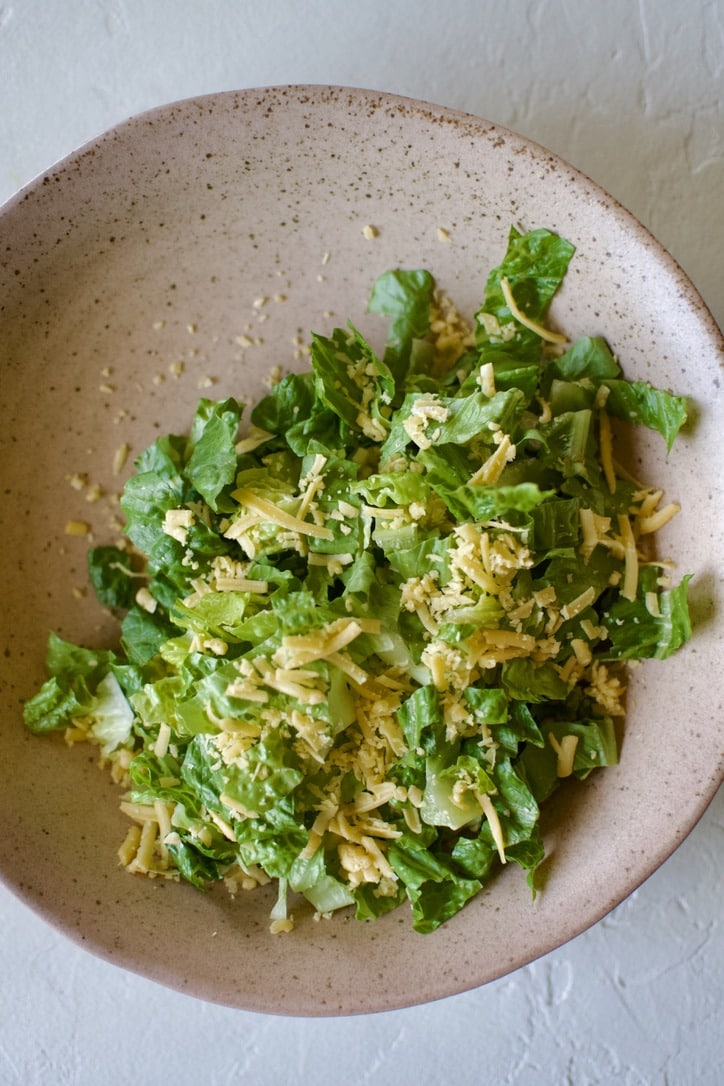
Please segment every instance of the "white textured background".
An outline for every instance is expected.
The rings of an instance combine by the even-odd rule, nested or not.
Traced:
[[[347,84],[400,93],[471,112],[507,126],[553,149],[605,187],[646,224],[692,277],[721,326],[724,319],[724,4],[718,0],[412,0],[0,0],[0,202],[81,143],[131,114],[180,97],[218,90],[296,82]],[[351,1086],[355,1084],[573,1086],[618,1082],[627,1086],[715,1086],[722,1082],[724,947],[722,931],[724,797],[721,792],[701,822],[671,859],[607,919],[546,958],[482,989],[411,1010],[348,1019],[304,1020],[268,1017],[221,1008],[174,993],[92,958],[57,934],[0,887],[0,1086],[155,1084]]]

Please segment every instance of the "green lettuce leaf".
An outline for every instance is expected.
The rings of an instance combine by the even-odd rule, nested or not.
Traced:
[[[138,586],[127,553],[114,546],[97,546],[89,550],[87,559],[88,563],[89,578],[99,601],[104,607],[126,610],[132,606]]]
[[[396,270],[382,275],[376,280],[368,301],[368,311],[383,314],[391,318],[384,360],[396,382],[400,382],[407,373],[414,341],[423,339],[429,331],[430,309],[434,288],[434,279],[427,270],[410,271]]]
[[[605,382],[609,392],[606,401],[606,410],[613,415],[628,422],[639,423],[657,431],[663,436],[670,451],[677,435],[687,419],[687,402],[685,397],[674,395],[664,390],[656,389],[649,382],[639,381],[609,380]]]
[[[219,498],[223,490],[234,481],[237,468],[237,459],[235,448],[242,408],[233,398],[219,403],[202,399],[198,407],[191,433],[192,451],[185,470],[186,477],[214,512],[219,510]]]
[[[478,344],[484,351],[492,346],[495,351],[514,354],[518,362],[539,361],[542,340],[535,332],[515,321],[507,305],[500,281],[507,279],[518,307],[535,323],[543,323],[550,304],[562,282],[575,248],[566,240],[545,229],[532,230],[523,234],[512,226],[509,236],[507,252],[501,264],[490,273],[487,283],[484,303],[476,315]],[[494,317],[503,333],[502,341],[499,333],[490,333],[481,317],[485,314]],[[514,333],[512,339],[505,339],[505,330],[510,324]]]

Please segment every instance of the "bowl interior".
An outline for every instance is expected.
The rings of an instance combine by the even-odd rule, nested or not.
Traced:
[[[0,513],[6,572],[2,626],[0,756],[2,766],[0,872],[9,886],[53,924],[100,956],[180,990],[237,1007],[287,1014],[355,1013],[404,1006],[477,986],[543,954],[591,925],[635,888],[677,846],[699,818],[720,781],[721,684],[716,681],[721,650],[722,484],[716,456],[721,434],[722,339],[692,285],[644,229],[594,184],[550,153],[485,121],[392,96],[339,88],[289,87],[223,94],[174,104],[133,119],[75,153],[23,190],[1,213],[0,308],[3,500]],[[551,317],[571,336],[600,333],[608,339],[628,374],[692,396],[694,421],[668,458],[659,439],[637,438],[633,467],[685,507],[661,538],[682,572],[691,572],[695,638],[675,659],[644,664],[632,677],[621,764],[561,792],[545,815],[547,885],[534,903],[519,871],[506,871],[464,911],[432,936],[415,935],[404,908],[370,925],[342,916],[318,923],[302,909],[293,935],[274,938],[268,932],[269,897],[263,890],[238,897],[130,877],[115,862],[127,824],[117,808],[117,792],[87,751],[25,734],[20,706],[42,680],[47,631],[94,646],[113,643],[115,626],[86,589],[85,556],[90,537],[65,535],[67,521],[88,521],[94,542],[110,542],[121,533],[115,500],[136,456],[160,433],[186,431],[198,396],[256,398],[274,366],[299,370],[307,364],[299,349],[311,330],[326,332],[350,318],[381,343],[385,328],[363,314],[374,277],[391,267],[428,267],[464,313],[471,315],[483,296],[487,273],[502,257],[510,224],[548,227],[570,238],[578,250]],[[86,500],[96,484],[102,497]]]

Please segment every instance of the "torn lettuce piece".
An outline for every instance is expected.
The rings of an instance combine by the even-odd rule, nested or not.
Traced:
[[[368,311],[390,317],[388,337],[383,359],[397,383],[403,381],[408,371],[414,343],[423,339],[428,334],[430,325],[430,312],[435,283],[431,274],[425,270],[404,271],[399,269],[382,274],[374,283],[368,302]]]
[[[483,356],[491,348],[498,354],[502,353],[515,357],[520,364],[540,360],[541,338],[539,334],[517,321],[510,309],[504,294],[503,280],[509,284],[518,306],[534,324],[539,325],[544,321],[552,299],[562,283],[574,251],[573,245],[564,239],[544,229],[532,230],[524,234],[511,226],[506,254],[501,264],[490,273],[487,283],[484,303],[476,314],[478,345]]]

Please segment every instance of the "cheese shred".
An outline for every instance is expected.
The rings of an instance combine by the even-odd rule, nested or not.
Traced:
[[[500,281],[501,288],[505,302],[515,320],[547,342],[558,344],[563,344],[568,341],[565,335],[550,330],[531,319],[520,309],[514,299],[508,277],[502,277]]]

